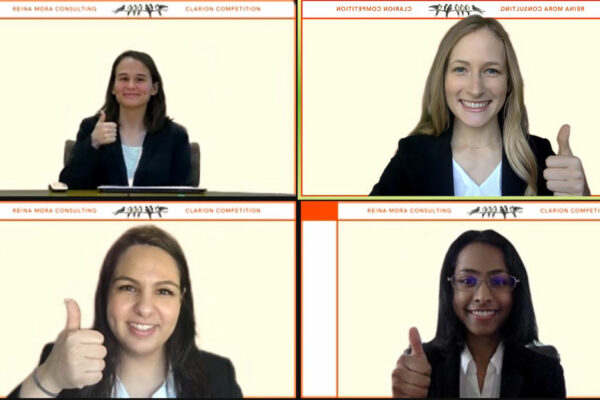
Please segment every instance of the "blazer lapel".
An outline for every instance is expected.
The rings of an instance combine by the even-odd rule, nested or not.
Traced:
[[[506,345],[502,366],[500,396],[501,398],[508,397],[520,397],[524,381],[524,376],[520,369],[524,365],[522,360],[521,353],[513,347]]]
[[[117,140],[112,145],[106,146],[106,150],[111,163],[117,167],[119,178],[119,184],[124,185],[128,185],[127,173],[119,134],[117,129]]]
[[[154,133],[146,133],[143,141],[141,158],[140,158],[137,169],[134,175],[134,184],[135,186],[138,179],[138,175],[144,174],[144,170],[149,163],[157,149],[159,141],[156,140],[156,136],[158,135],[158,131]]]
[[[524,194],[526,186],[524,181],[519,178],[510,166],[503,146],[502,155],[501,180],[501,196],[521,196]]]
[[[430,174],[431,178],[429,184],[431,193],[438,193],[438,195],[454,196],[454,191],[452,157],[451,141],[452,135],[451,131],[446,131],[441,134],[436,142],[438,144],[434,148],[432,154],[433,160],[432,165],[436,165],[436,171],[434,171]]]
[[[429,393],[430,397],[444,397],[459,398],[460,365],[460,353],[454,350],[443,354],[444,359],[436,366],[436,375],[440,378],[437,380],[439,384],[434,390]]]

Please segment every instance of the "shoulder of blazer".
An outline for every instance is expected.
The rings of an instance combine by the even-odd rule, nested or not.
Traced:
[[[200,349],[198,354],[202,363],[207,370],[212,369],[216,371],[225,368],[229,368],[232,364],[228,358],[209,352]]]
[[[89,126],[93,126],[98,122],[99,116],[100,115],[92,115],[94,116],[90,116],[83,119],[81,123],[83,125]]]
[[[452,136],[449,131],[446,131],[437,136],[433,135],[421,134],[416,134],[407,136],[399,140],[399,147],[405,147],[409,148],[413,150],[422,149],[422,151],[427,152],[431,150],[430,146],[443,146],[450,145],[450,140]]]
[[[551,155],[554,155],[550,141],[547,139],[536,136],[530,134],[527,138],[530,146],[534,154],[538,160],[544,162],[545,166],[545,158]]]
[[[177,123],[172,120],[166,120],[162,128],[154,133],[154,135],[161,135],[163,134],[174,135],[176,139],[179,138],[188,138],[187,131],[185,127]]]
[[[509,346],[511,353],[516,352],[521,358],[521,356],[532,359],[535,363],[537,361],[553,363],[560,360],[559,354],[556,348],[550,345],[545,345],[536,341],[524,346],[514,347]],[[456,351],[444,351],[430,342],[422,344],[429,361],[432,366],[449,357],[452,357],[460,353]]]
[[[536,368],[552,367],[554,365],[560,364],[560,357],[556,348],[550,345],[544,345],[538,342],[534,342],[523,346],[506,345],[505,356],[509,355],[506,361],[522,367],[531,366],[536,366]]]
[[[560,361],[560,356],[556,348],[550,345],[545,345],[539,342],[535,341],[531,343],[526,345],[525,344],[525,348],[532,351],[537,353],[543,356],[558,360]]]
[[[558,357],[558,353],[554,347],[536,344],[523,346],[506,345],[502,370],[501,397],[565,397],[566,393],[563,370]]]
[[[405,163],[413,168],[418,165],[422,165],[430,167],[438,165],[442,160],[447,161],[451,161],[451,141],[452,135],[448,130],[438,136],[422,134],[417,134],[405,137],[399,141],[397,154],[403,159]],[[451,163],[445,167],[451,168]]]
[[[95,116],[87,117],[82,120],[79,127],[78,138],[79,140],[79,135],[89,135],[92,133],[95,126],[100,116],[96,115]]]
[[[217,397],[242,397],[242,392],[236,380],[235,371],[233,364],[229,359],[203,350],[199,350],[198,355],[202,368],[208,379],[211,390],[212,396]]]

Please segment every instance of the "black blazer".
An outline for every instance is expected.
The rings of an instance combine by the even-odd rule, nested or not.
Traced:
[[[202,369],[202,372],[208,382],[208,394],[204,397],[209,398],[241,398],[242,394],[241,390],[236,380],[234,367],[230,360],[212,353],[200,350],[193,356],[197,357]],[[58,397],[78,398],[87,397],[80,389],[68,389],[60,392]],[[39,364],[42,364],[48,357],[52,349],[53,343],[48,343],[44,348],[41,355]],[[18,398],[21,386],[19,384],[8,396],[8,398]],[[177,397],[192,397],[184,393],[177,393]],[[182,387],[188,387],[184,383]]]
[[[191,186],[192,182],[189,139],[185,128],[169,120],[159,131],[147,134],[144,140],[142,153],[133,181],[133,186]],[[100,185],[128,185],[127,174],[119,134],[115,143],[101,146],[96,150],[91,145],[91,135],[99,116],[83,119],[78,132],[76,142],[67,165],[60,173],[59,181],[66,183],[70,189],[95,189]]]
[[[452,135],[451,131],[445,131],[440,136],[424,135],[416,135],[405,137],[399,141],[398,150],[385,169],[378,182],[373,188],[370,195],[391,196],[454,196],[451,142]],[[537,185],[538,195],[553,195],[547,188],[542,172],[545,168],[545,161],[547,157],[554,154],[549,141],[540,137],[529,135],[528,140],[537,162],[538,168],[538,180]],[[527,184],[517,176],[511,168],[503,150],[502,158],[501,183],[501,193],[505,196],[523,196]]]
[[[501,376],[500,397],[535,397],[539,398],[560,397],[564,398],[566,394],[563,371],[556,351],[552,346],[530,347],[505,345]],[[450,351],[444,351],[430,343],[424,343],[423,347],[432,368],[431,379],[428,393],[428,397],[438,398],[443,397],[459,398],[460,366],[460,357],[461,349],[457,348]]]

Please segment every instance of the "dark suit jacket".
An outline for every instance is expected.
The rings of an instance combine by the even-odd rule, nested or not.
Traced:
[[[501,380],[500,397],[535,397],[539,398],[560,397],[566,397],[566,392],[563,371],[556,351],[552,346],[533,347],[529,348],[522,346],[505,345],[505,349],[501,374]],[[438,398],[443,397],[459,398],[460,360],[461,350],[457,348],[451,351],[443,351],[430,343],[425,343],[423,347],[432,368],[431,380],[428,397]]]
[[[451,142],[452,135],[451,131],[446,131],[439,136],[423,135],[416,135],[405,137],[399,141],[398,150],[385,169],[378,183],[374,186],[370,195],[391,196],[454,196]],[[545,161],[548,156],[554,155],[549,141],[529,134],[529,144],[535,156],[538,167],[538,195],[553,195],[547,188],[542,172],[545,168]],[[502,158],[501,183],[501,193],[505,196],[523,196],[527,184],[517,176],[511,168],[503,150]]]
[[[185,128],[169,120],[160,131],[147,134],[144,140],[142,153],[133,181],[133,186],[191,186],[192,182],[189,140]],[[99,116],[83,119],[78,132],[76,142],[67,166],[61,171],[59,180],[67,184],[70,189],[95,189],[100,185],[128,185],[127,173],[119,136],[115,142],[107,145],[100,146],[98,151],[91,146],[91,135]]]
[[[208,381],[209,392],[206,398],[242,398],[242,391],[236,381],[234,367],[230,360],[212,353],[199,350],[196,355],[199,359],[202,371]],[[58,397],[81,398],[86,396],[81,394],[80,389],[68,389],[60,392]],[[46,360],[52,349],[53,344],[51,343],[45,346],[40,357],[40,365]],[[21,386],[19,384],[8,396],[8,398],[17,398],[19,394]],[[178,393],[178,397],[191,397],[183,393]]]

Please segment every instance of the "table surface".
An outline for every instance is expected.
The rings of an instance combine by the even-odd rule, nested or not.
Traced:
[[[9,200],[15,198],[50,199],[48,200],[59,199],[71,200],[80,199],[87,199],[110,198],[114,199],[133,198],[156,198],[177,199],[181,198],[214,200],[221,199],[238,199],[242,200],[251,199],[256,200],[260,198],[264,199],[293,200],[297,198],[295,194],[269,193],[237,192],[230,192],[208,191],[201,193],[110,193],[100,192],[96,190],[69,190],[65,192],[53,192],[49,190],[0,190],[0,199]]]

